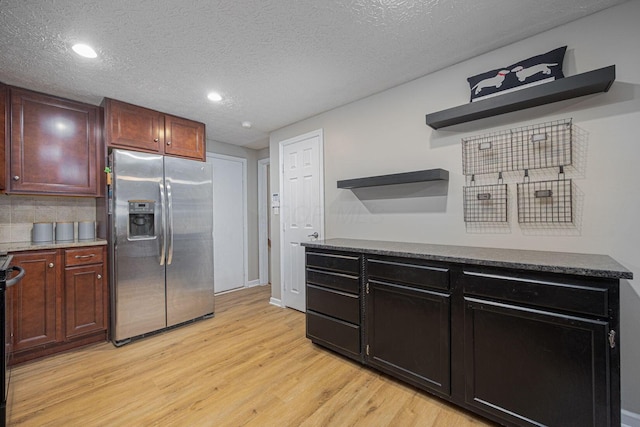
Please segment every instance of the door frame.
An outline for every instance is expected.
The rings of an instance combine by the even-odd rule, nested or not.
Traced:
[[[325,231],[324,169],[324,145],[323,128],[284,140],[279,142],[279,186],[280,208],[279,223],[280,251],[280,283],[281,307],[287,307],[284,285],[284,269],[285,256],[284,233],[285,229],[284,218],[286,218],[284,207],[286,204],[283,199],[284,179],[284,147],[290,145],[295,144],[314,137],[318,137],[318,152],[319,170],[320,214],[319,227],[320,227],[318,240],[324,239]]]
[[[247,199],[247,159],[240,157],[208,152],[206,155],[207,160],[216,158],[219,159],[233,161],[237,161],[242,164],[243,186],[242,202],[243,228],[243,288],[248,287],[248,238]],[[214,194],[213,200],[214,206],[214,224],[215,222],[215,192]],[[213,237],[215,246],[216,235],[214,235]],[[215,168],[212,164],[212,175]],[[214,245],[214,259],[216,255]],[[215,186],[215,180],[213,185]],[[215,282],[214,284],[214,290],[215,288]]]
[[[268,228],[268,222],[269,218],[268,211],[268,198],[267,185],[269,178],[267,171],[270,164],[270,158],[266,158],[258,160],[258,238],[259,260],[259,285],[267,285],[269,281]]]

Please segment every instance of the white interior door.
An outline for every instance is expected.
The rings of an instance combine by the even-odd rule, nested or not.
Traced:
[[[214,249],[214,293],[245,287],[246,281],[246,159],[214,154],[208,156],[207,162],[213,162],[213,187],[214,235],[213,239]]]
[[[324,237],[323,175],[322,156],[322,131],[320,130],[281,142],[280,159],[282,167],[280,203],[281,201],[282,245],[282,301],[285,306],[302,311],[306,310],[305,287],[305,263],[303,242]]]

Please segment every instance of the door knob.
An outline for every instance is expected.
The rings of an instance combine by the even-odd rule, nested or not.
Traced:
[[[167,143],[167,145],[171,145],[171,141],[167,141],[166,145]]]
[[[100,274],[98,274],[97,277],[97,279],[102,279],[102,275]]]
[[[54,263],[49,263],[48,267],[51,268],[55,267],[54,266]]]
[[[15,181],[19,181],[20,177],[16,175],[16,176],[13,177],[14,182]]]
[[[314,232],[313,234],[308,235],[308,237],[311,237],[318,238],[319,235],[318,232]]]

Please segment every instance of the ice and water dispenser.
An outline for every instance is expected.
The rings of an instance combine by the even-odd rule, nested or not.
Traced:
[[[152,238],[155,236],[154,223],[154,216],[155,202],[148,200],[129,200],[129,238],[134,239]]]

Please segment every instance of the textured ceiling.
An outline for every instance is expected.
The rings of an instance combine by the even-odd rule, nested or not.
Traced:
[[[95,104],[109,97],[206,123],[208,139],[254,148],[266,148],[270,131],[398,85],[472,57],[623,2],[616,0],[220,0],[0,0],[0,80],[6,83]],[[76,42],[86,42],[94,47],[100,56],[93,60],[77,57],[70,48]],[[205,98],[209,91],[218,91],[225,99],[216,105]],[[251,129],[241,127],[242,120],[254,123]]]

